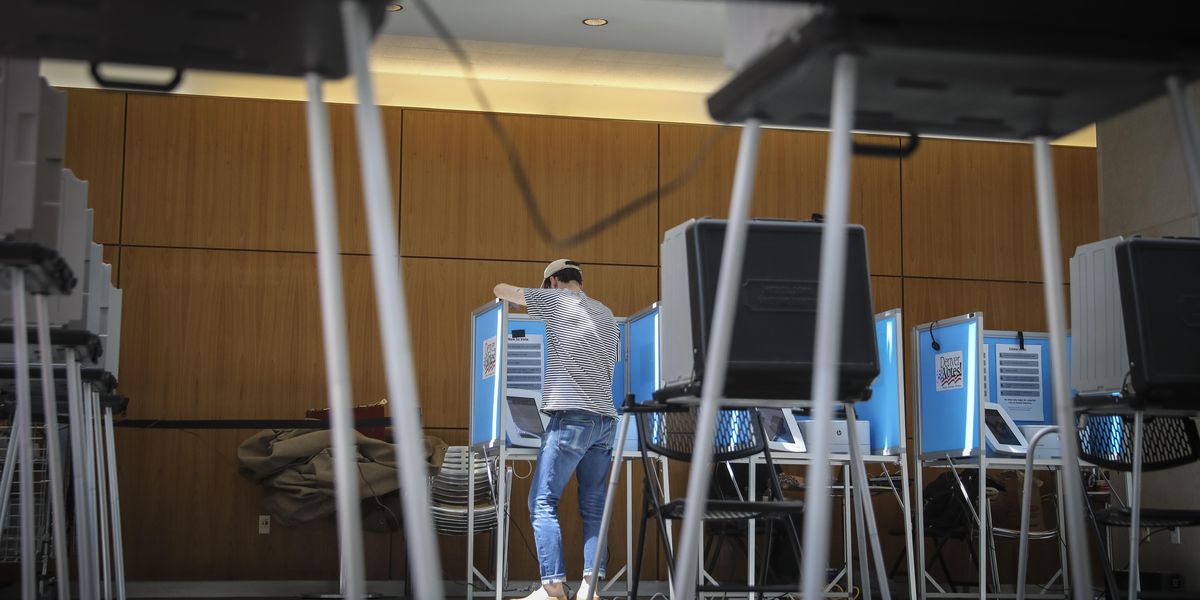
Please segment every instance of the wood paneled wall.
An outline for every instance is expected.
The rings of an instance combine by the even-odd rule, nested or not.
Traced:
[[[70,90],[67,165],[89,181],[97,231],[125,298],[121,389],[131,397],[131,418],[296,418],[325,400],[303,106],[292,102]],[[466,441],[469,310],[488,300],[494,282],[537,285],[545,262],[565,255],[585,263],[587,290],[619,314],[630,314],[659,298],[657,246],[663,231],[691,217],[725,215],[738,143],[735,128],[569,118],[498,115],[521,158],[537,208],[555,237],[568,237],[641,195],[646,199],[618,223],[571,249],[561,248],[538,235],[503,151],[483,116],[474,113],[383,108],[383,118],[424,424],[428,432],[454,444]],[[875,309],[903,308],[908,326],[981,309],[988,328],[1044,330],[1030,148],[1016,144],[927,140],[911,158],[854,158],[851,218],[867,228]],[[218,580],[337,577],[335,532],[331,522],[256,534],[262,491],[236,473],[235,450],[248,431],[121,431],[118,442],[129,578],[136,579]],[[367,404],[385,396],[351,108],[330,106],[355,400]],[[822,210],[828,134],[768,129],[763,135],[753,212],[758,217],[804,218]],[[1096,238],[1096,152],[1090,149],[1055,148],[1063,250]],[[368,576],[379,579],[403,577],[403,535],[367,534]],[[535,579],[536,562],[522,546],[532,542],[523,500],[527,484],[519,479],[513,496],[512,577]],[[441,549],[447,580],[464,580],[462,539],[446,538]],[[579,520],[569,509],[563,512],[571,577],[579,576]],[[624,527],[613,528],[611,572],[623,564]],[[650,555],[645,576],[665,579],[665,565]],[[872,144],[899,145],[896,137],[859,136]],[[898,524],[895,511],[882,510],[882,529]],[[673,181],[690,170],[695,173],[678,187]]]

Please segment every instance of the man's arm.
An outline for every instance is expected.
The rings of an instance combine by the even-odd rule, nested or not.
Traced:
[[[494,293],[497,298],[522,306],[526,306],[526,301],[522,289],[508,284],[501,283],[494,286]]]

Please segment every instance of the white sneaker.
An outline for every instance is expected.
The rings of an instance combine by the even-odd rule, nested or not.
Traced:
[[[598,593],[589,596],[588,580],[584,579],[580,584],[579,589],[575,596],[575,600],[600,600],[600,597]]]
[[[540,586],[530,594],[519,600],[568,600],[564,597],[558,598],[551,597],[545,590],[544,587]]]

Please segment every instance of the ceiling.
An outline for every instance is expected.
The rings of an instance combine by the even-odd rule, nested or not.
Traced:
[[[481,41],[592,49],[718,57],[722,56],[724,36],[725,5],[717,0],[427,0],[456,38]],[[436,37],[418,8],[409,0],[398,0],[405,10],[390,13],[383,29],[385,35]],[[594,17],[609,19],[609,24],[599,27],[585,26],[581,20]]]
[[[486,80],[593,86],[708,94],[717,88],[732,75],[722,62],[725,6],[719,1],[696,0],[430,0],[430,4],[470,58],[475,77]],[[400,0],[404,10],[389,13],[382,32],[372,47],[373,71],[403,75],[462,77],[464,68],[435,33],[412,0]],[[583,25],[583,18],[608,18],[609,24],[598,27]]]

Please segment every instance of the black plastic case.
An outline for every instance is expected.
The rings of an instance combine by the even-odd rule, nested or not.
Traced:
[[[752,221],[749,226],[725,390],[725,397],[764,399],[808,399],[811,390],[816,324],[821,238],[823,223],[787,221]],[[863,399],[879,370],[865,231],[861,225],[849,225],[848,234],[838,400],[855,401]],[[686,231],[696,381],[703,381],[707,342],[710,334],[727,221],[701,219]]]
[[[1132,238],[1114,247],[1130,368],[1130,380],[1138,397],[1145,401],[1175,404],[1184,402],[1200,407],[1200,239],[1164,239]]]

